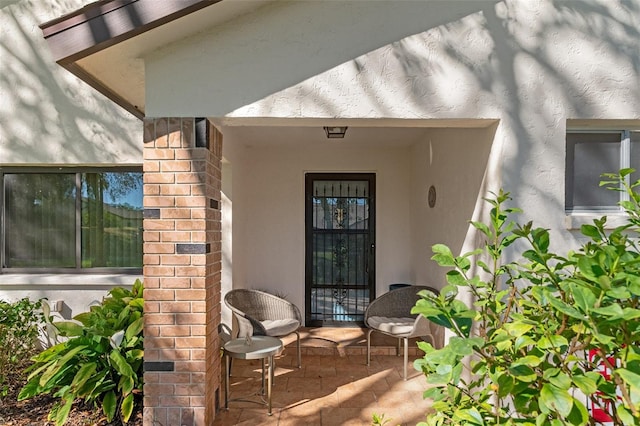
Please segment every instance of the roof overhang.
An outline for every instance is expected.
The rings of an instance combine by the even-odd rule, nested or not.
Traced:
[[[261,1],[183,0],[103,0],[91,4],[63,17],[44,23],[40,27],[56,62],[140,119],[145,116],[145,95],[144,56],[156,49],[247,13],[269,2]]]

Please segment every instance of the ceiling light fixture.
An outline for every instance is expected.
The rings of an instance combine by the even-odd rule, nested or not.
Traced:
[[[346,132],[348,127],[346,126],[325,126],[324,129],[326,133],[327,138],[344,138]]]

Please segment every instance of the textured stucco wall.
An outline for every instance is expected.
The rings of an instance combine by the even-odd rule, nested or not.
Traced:
[[[91,1],[85,0],[43,1],[0,1],[0,165],[59,164],[142,164],[142,127],[139,121],[54,62],[38,25],[77,9]]]
[[[561,251],[575,247],[577,233],[566,229],[564,207],[565,136],[567,119],[630,120],[631,125],[640,128],[640,1],[595,0],[591,1],[507,0],[503,1],[346,2],[278,2],[223,26],[168,46],[144,58],[147,71],[147,111],[151,114],[205,114],[234,125],[270,119],[338,118],[369,121],[404,120],[491,118],[499,120],[486,167],[486,189],[505,188],[525,211],[522,218],[551,229],[553,249]],[[469,234],[457,244],[470,245],[475,238]],[[446,227],[448,218],[444,217],[432,227]],[[475,194],[474,200],[487,194]]]
[[[305,278],[305,235],[304,212],[305,172],[375,172],[377,188],[376,200],[377,258],[376,285],[378,294],[386,292],[388,284],[395,282],[407,282],[411,279],[410,214],[410,146],[406,144],[400,147],[385,145],[367,148],[362,145],[354,146],[345,141],[329,141],[321,134],[322,130],[263,128],[261,132],[268,143],[248,143],[245,134],[241,129],[226,128],[224,154],[233,166],[233,287],[264,289],[285,295],[304,312]],[[303,135],[313,130],[320,136],[311,142],[296,139],[295,134]],[[245,135],[245,139],[238,139],[238,134]]]
[[[0,2],[0,166],[65,165],[142,165],[142,127],[140,121],[117,106],[55,63],[52,59],[38,25],[77,9],[91,1],[85,0],[67,0],[45,1],[14,0]],[[0,299],[11,300],[27,297],[38,299],[44,297],[65,302],[61,315],[67,318],[87,310],[90,304],[103,298],[109,288],[118,285],[132,285],[136,276],[106,275],[6,274],[0,276]]]

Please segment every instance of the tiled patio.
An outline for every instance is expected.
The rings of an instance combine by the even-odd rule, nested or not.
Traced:
[[[217,413],[214,426],[243,425],[305,425],[312,426],[371,425],[373,413],[384,414],[388,426],[413,425],[423,420],[430,407],[430,402],[422,399],[422,393],[427,387],[424,376],[413,369],[412,362],[419,354],[415,344],[410,344],[410,362],[407,381],[402,381],[403,357],[395,356],[397,341],[374,332],[371,366],[366,367],[366,349],[365,330],[356,328],[312,328],[302,331],[302,369],[296,368],[295,343],[293,338],[286,339],[285,351],[276,360],[276,369],[273,390],[273,415],[269,417],[265,406],[246,402],[230,402],[228,411],[222,409]],[[231,398],[249,395],[260,388],[260,364],[256,361],[234,360],[231,382]]]

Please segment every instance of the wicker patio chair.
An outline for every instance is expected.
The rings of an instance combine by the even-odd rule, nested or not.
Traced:
[[[380,296],[370,303],[365,311],[364,318],[365,325],[369,328],[367,335],[367,365],[370,365],[371,351],[371,333],[375,331],[398,339],[397,355],[400,356],[400,341],[404,340],[404,380],[407,380],[408,348],[408,339],[415,337],[420,337],[428,341],[435,347],[443,347],[444,329],[421,315],[411,314],[411,309],[421,297],[416,294],[422,290],[427,290],[437,294],[439,290],[426,286],[407,286],[390,291]]]
[[[224,298],[225,304],[229,307],[238,323],[238,332],[236,336],[244,337],[254,335],[263,335],[282,338],[295,332],[297,339],[297,352],[298,368],[301,368],[301,353],[299,328],[302,324],[301,313],[296,305],[284,299],[263,291],[248,289],[235,289],[228,292]]]

